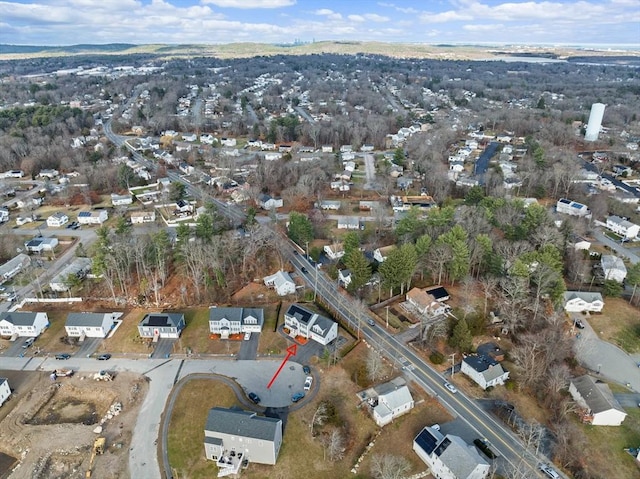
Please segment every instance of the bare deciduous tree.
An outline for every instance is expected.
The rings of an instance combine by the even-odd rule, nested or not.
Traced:
[[[371,470],[372,476],[376,479],[402,479],[410,469],[410,464],[406,458],[389,454],[377,454],[372,457]]]
[[[366,363],[368,378],[374,382],[381,378],[383,374],[384,370],[384,364],[381,356],[379,352],[372,348],[370,348],[367,355]]]
[[[345,450],[345,439],[341,430],[337,428],[333,428],[326,437],[325,444],[325,451],[330,461],[334,462],[340,460],[344,458]]]

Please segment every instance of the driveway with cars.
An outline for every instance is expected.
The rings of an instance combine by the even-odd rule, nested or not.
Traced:
[[[248,340],[242,340],[239,351],[237,355],[237,360],[255,360],[257,357],[257,350],[260,337],[260,334],[253,332]]]

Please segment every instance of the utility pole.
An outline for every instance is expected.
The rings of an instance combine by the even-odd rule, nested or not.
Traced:
[[[315,302],[317,297],[318,279],[318,271],[321,264],[320,263],[316,265],[315,266],[315,277],[314,294],[313,301]]]
[[[455,357],[456,353],[453,353],[449,356],[451,356],[452,369],[451,370],[451,376],[453,379],[454,373]]]
[[[386,327],[388,330],[389,326],[389,307],[387,304],[386,309]]]

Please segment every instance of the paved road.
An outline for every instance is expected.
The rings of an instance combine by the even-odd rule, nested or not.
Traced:
[[[489,163],[491,159],[495,154],[499,145],[499,142],[491,142],[485,149],[476,162],[474,168],[474,176],[477,177],[480,184],[484,184],[484,176],[489,167]]]
[[[613,250],[622,258],[628,258],[631,263],[636,264],[640,261],[640,257],[628,248],[618,242],[614,241],[599,230],[595,230],[593,233],[595,238],[601,243],[609,247]]]
[[[306,120],[310,123],[316,123],[316,120],[306,111],[302,108],[297,106],[293,108],[296,111]]]
[[[366,189],[376,189],[377,187],[376,181],[375,158],[373,154],[367,153],[364,156],[364,161],[366,177],[366,182],[363,188]]]

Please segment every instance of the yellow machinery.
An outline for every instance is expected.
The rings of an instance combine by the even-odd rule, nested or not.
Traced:
[[[104,453],[104,449],[106,440],[104,437],[99,437],[95,439],[91,455],[89,466],[85,476],[86,478],[90,478],[92,474],[93,465],[95,460],[96,455]]]

